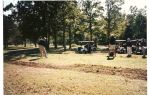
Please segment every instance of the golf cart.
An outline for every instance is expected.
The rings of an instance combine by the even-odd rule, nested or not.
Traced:
[[[96,51],[96,46],[94,42],[95,41],[79,41],[79,43],[81,46],[76,49],[76,52],[79,53],[83,54],[90,53],[92,52],[90,51]]]
[[[141,45],[142,39],[136,39],[136,40],[132,40],[132,47],[133,53],[138,54],[140,54],[141,56],[142,52],[142,46]],[[144,47],[144,48],[147,54],[147,46]],[[137,47],[137,40],[139,41],[139,45]]]
[[[142,39],[136,39],[136,40],[131,40],[132,46],[132,53],[137,54],[142,54],[142,48],[140,44],[141,40]],[[125,54],[126,52],[126,40],[116,40],[116,52],[119,53]],[[139,46],[135,45],[137,44],[137,40],[139,41]],[[144,47],[146,52],[147,54],[147,47]]]
[[[126,52],[126,40],[116,40],[116,52],[120,54],[125,54]]]

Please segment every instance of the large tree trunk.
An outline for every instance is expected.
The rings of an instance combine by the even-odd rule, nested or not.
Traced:
[[[64,51],[66,51],[66,45],[65,32],[65,25],[66,27],[65,22],[65,17],[63,20],[63,43]]]
[[[90,31],[90,39],[92,42],[93,37],[92,39],[92,27],[91,16],[90,19],[89,27]]]
[[[91,27],[92,29],[91,23],[90,21],[90,38],[91,42],[93,38],[92,37],[92,30]]]
[[[71,43],[72,45],[71,41],[72,43],[71,34],[71,26],[70,24],[69,31],[69,51],[71,48]]]
[[[3,34],[4,39],[3,37],[3,39],[4,43],[3,41],[4,47],[4,49],[7,49],[8,47],[8,30],[7,30],[5,22],[4,21]]]
[[[24,47],[26,47],[26,38],[24,41]]]
[[[50,38],[48,37],[50,37],[48,32],[47,37],[47,42],[48,46],[47,47],[49,51]]]
[[[54,44],[56,50],[57,48],[57,31],[55,31],[54,34]]]
[[[6,36],[4,36],[4,43],[3,41],[4,45],[4,49],[7,49],[8,47],[8,37]]]
[[[35,42],[34,46],[37,47],[36,43]]]
[[[63,26],[63,43],[64,51],[66,51],[66,45],[65,34],[65,30]]]
[[[47,49],[49,52],[49,30],[47,33]]]
[[[36,48],[37,46],[36,41],[34,44]]]
[[[6,39],[4,42],[4,49],[7,49],[8,47],[8,41]]]
[[[53,36],[54,40],[53,45],[54,43],[54,48],[57,49],[57,32],[58,30],[56,25],[57,25],[57,20],[56,19],[52,19],[52,23],[53,22],[56,22],[54,23],[53,24],[51,28],[53,32]],[[56,20],[56,21],[55,21],[55,20]]]
[[[110,36],[110,31],[111,33],[110,28],[110,22],[108,22],[107,36],[109,39]]]
[[[107,7],[108,8],[107,21],[108,26],[107,27],[107,40],[109,40],[111,29],[110,25],[111,23],[111,16],[109,10],[111,10],[111,8],[109,4]]]

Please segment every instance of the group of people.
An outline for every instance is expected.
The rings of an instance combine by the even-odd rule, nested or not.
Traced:
[[[141,57],[145,58],[146,56],[146,41],[143,37],[140,42],[138,39],[136,42],[136,46],[135,51],[138,51],[139,47],[141,47],[141,51],[143,56]],[[109,43],[109,54],[108,52],[109,56],[111,52],[113,52],[115,57],[116,55],[116,41],[114,40],[116,40],[113,34],[110,36]],[[131,39],[129,38],[128,37],[125,44],[127,52],[127,57],[131,57],[132,55],[133,50],[132,49],[132,44],[133,46]]]
[[[137,40],[135,46],[135,48],[132,47],[131,39],[129,37],[127,40],[126,46],[127,44],[127,50],[128,56],[126,57],[131,57],[133,51],[137,52],[140,51],[138,52],[142,53],[143,56],[141,57],[145,58],[146,56],[146,41],[143,37],[141,40],[142,41]],[[135,50],[133,50],[133,49],[134,49]]]
[[[47,59],[47,53],[46,49],[48,44],[47,42],[47,38],[45,37],[41,37],[38,39],[38,43],[40,52],[40,56],[42,57],[46,57]],[[109,49],[108,55],[111,55],[109,54],[113,53],[113,56],[116,57],[116,39],[113,34],[112,34],[109,39],[109,47],[108,45]],[[137,40],[136,45],[136,52],[139,48],[140,45],[142,52],[143,56],[141,57],[145,58],[146,56],[146,48],[145,50],[146,45],[146,41],[143,37],[141,41]],[[127,38],[126,42],[127,56],[127,57],[131,57],[132,53],[132,46],[131,39],[129,38]],[[84,46],[86,47],[88,52],[90,53],[91,51],[91,44],[88,44]]]

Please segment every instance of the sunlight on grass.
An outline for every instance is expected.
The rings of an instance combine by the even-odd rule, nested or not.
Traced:
[[[130,58],[128,58],[127,59],[126,54],[118,54],[116,58],[113,60],[107,60],[107,53],[103,53],[97,52],[99,53],[85,54],[76,54],[72,51],[67,52],[69,51],[67,51],[62,54],[50,54],[49,52],[48,57],[48,58],[31,57],[27,57],[23,59],[20,60],[25,61],[29,61],[33,59],[39,58],[38,60],[34,60],[34,62],[38,62],[44,64],[48,64],[61,65],[65,65],[82,64],[93,64],[98,65],[113,66],[129,68],[141,68],[146,69],[147,60],[142,58],[142,56],[140,55],[134,55]]]

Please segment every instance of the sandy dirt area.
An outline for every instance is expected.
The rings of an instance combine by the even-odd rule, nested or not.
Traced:
[[[42,68],[38,68],[26,66],[9,64],[4,64],[4,89],[5,95],[146,95],[147,89],[147,83],[145,80],[135,79],[130,79],[125,77],[113,75],[100,74],[94,73],[89,73],[76,71],[63,69],[56,69]]]

